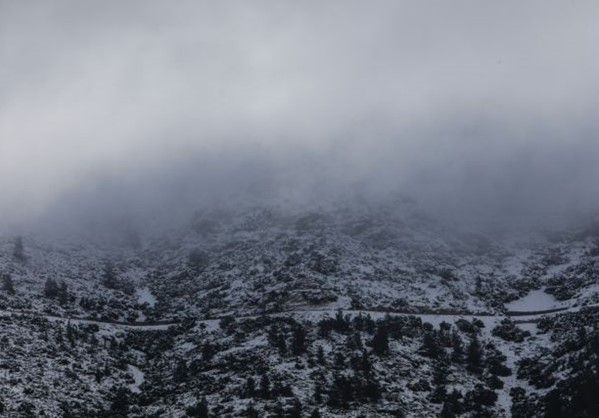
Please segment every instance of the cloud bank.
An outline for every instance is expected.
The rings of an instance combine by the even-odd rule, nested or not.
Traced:
[[[3,224],[29,222],[66,206],[83,210],[93,204],[101,213],[177,202],[195,204],[197,196],[216,196],[211,191],[280,193],[284,191],[359,187],[384,193],[397,190],[412,195],[436,212],[503,215],[551,210],[588,210],[599,204],[595,191],[599,173],[599,63],[598,2],[508,1],[491,3],[472,1],[346,1],[342,2],[240,1],[179,1],[170,5],[159,1],[85,2],[55,0],[47,2],[0,2],[0,210]]]

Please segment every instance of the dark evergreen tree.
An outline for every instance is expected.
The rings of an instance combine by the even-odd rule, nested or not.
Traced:
[[[285,356],[287,353],[287,343],[285,333],[281,331],[277,325],[270,326],[270,328],[267,335],[269,342],[272,346],[276,348],[281,356]]]
[[[346,365],[346,361],[345,357],[343,353],[339,351],[340,352],[335,353],[335,368],[340,369],[345,369]]]
[[[20,262],[25,262],[26,258],[24,250],[23,238],[19,235],[15,240],[14,244],[13,253],[14,258]]]
[[[68,302],[69,299],[68,288],[67,284],[63,281],[61,281],[58,287],[58,293],[57,293],[59,305],[65,306]]]
[[[462,340],[457,331],[453,331],[451,340],[452,346],[451,361],[455,363],[461,364],[464,359],[464,353],[463,344]]]
[[[323,347],[320,344],[317,349],[317,360],[318,364],[322,366],[326,365],[326,359]]]
[[[176,383],[180,383],[185,381],[188,377],[188,368],[187,363],[183,360],[178,360],[174,370],[173,378]]]
[[[375,354],[379,356],[384,356],[388,354],[389,350],[389,340],[387,328],[383,325],[379,324],[371,342],[372,349]]]
[[[250,376],[247,380],[245,385],[244,392],[245,397],[250,398],[254,398],[256,395],[256,391],[255,382],[254,378]]]
[[[129,390],[123,387],[119,387],[116,391],[113,401],[111,405],[110,410],[114,417],[127,417],[129,410]]]
[[[270,381],[267,374],[263,373],[260,380],[260,396],[264,399],[270,399],[271,395],[271,386]]]
[[[197,405],[187,408],[186,412],[189,417],[200,418],[209,418],[209,410],[207,402],[205,398],[201,398],[196,404]]]
[[[452,402],[448,400],[446,400],[443,404],[443,406],[440,414],[440,418],[454,418],[457,416],[453,410],[453,406],[454,406]]]
[[[244,412],[244,417],[249,418],[260,418],[260,414],[258,412],[254,407],[253,403],[249,403],[245,411]]]
[[[430,399],[431,402],[436,404],[443,403],[447,400],[447,393],[446,388],[444,385],[440,385],[435,387],[435,388],[431,394]]]
[[[285,418],[285,411],[282,404],[278,399],[272,410],[272,414],[268,416],[274,418]]]
[[[277,334],[277,339],[276,346],[281,356],[285,356],[287,353],[287,343],[286,341],[285,334],[281,332]]]
[[[309,418],[321,418],[321,415],[318,408],[315,408]]]
[[[208,266],[210,259],[209,255],[205,252],[198,249],[193,249],[188,255],[188,266],[191,272],[195,274],[199,274]]]
[[[347,342],[347,348],[350,350],[362,350],[363,346],[363,345],[360,333],[356,332],[348,337]]]
[[[380,386],[378,382],[370,377],[363,386],[361,391],[363,396],[367,398],[371,402],[376,402],[380,399],[382,395],[382,391]]]
[[[303,326],[298,324],[294,327],[293,332],[292,339],[291,348],[293,355],[297,356],[303,354],[306,350],[306,331]]]
[[[14,285],[12,278],[12,276],[8,273],[6,273],[2,275],[2,290],[8,294],[13,295],[15,294],[15,290]]]
[[[505,377],[511,375],[511,371],[505,364],[507,357],[502,353],[492,344],[488,344],[485,348],[485,356],[484,363],[486,368],[492,375]]]
[[[552,390],[546,395],[544,399],[545,407],[545,411],[544,418],[564,418],[562,407],[564,403],[560,397],[558,390]]]
[[[362,353],[362,363],[361,361],[362,370],[364,373],[369,374],[372,370],[372,364],[369,357],[367,350],[363,350]]]
[[[202,347],[202,360],[209,363],[217,352],[217,350],[215,346],[209,342],[206,342]]]
[[[443,362],[438,361],[434,364],[433,375],[433,384],[439,386],[447,384],[448,380],[448,370],[447,365]]]
[[[482,371],[481,365],[482,361],[482,349],[480,343],[476,334],[473,335],[468,347],[467,354],[467,368],[470,372],[480,374]]]
[[[422,354],[433,359],[438,359],[442,357],[443,351],[442,347],[440,345],[434,330],[429,331],[425,332],[421,349]]]
[[[114,266],[111,262],[106,262],[103,271],[102,280],[102,284],[106,287],[110,289],[117,289],[119,286],[119,282]]]
[[[350,329],[349,316],[344,318],[342,310],[338,310],[335,317],[334,322],[334,327],[335,331],[342,333],[345,333]]]
[[[334,408],[348,408],[350,403],[354,398],[354,390],[351,379],[345,376],[341,375],[335,375],[333,379],[333,384],[329,392],[329,396],[328,405]]]
[[[71,345],[72,346],[76,345],[75,344],[76,337],[76,333],[74,328],[69,321],[67,324],[67,330],[66,335],[67,339]]]
[[[292,402],[291,408],[289,410],[287,416],[289,418],[302,418],[302,405],[298,398],[294,398]]]
[[[320,404],[322,401],[322,387],[318,381],[315,385],[314,396],[314,401],[318,404]]]
[[[453,418],[463,413],[463,407],[462,403],[463,395],[458,390],[454,389],[451,393],[447,394],[447,398],[444,403],[442,408],[441,415],[442,417]]]
[[[44,296],[47,298],[53,299],[57,297],[59,289],[57,284],[56,281],[51,278],[48,278],[45,283],[44,290]],[[83,297],[82,300],[83,302]]]
[[[477,384],[474,389],[468,392],[465,396],[465,401],[464,401],[466,409],[480,413],[484,412],[485,408],[483,407],[489,407],[493,406],[496,402],[498,397],[495,391],[486,388],[481,384]]]

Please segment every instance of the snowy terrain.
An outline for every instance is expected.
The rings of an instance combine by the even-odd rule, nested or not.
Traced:
[[[139,246],[117,246],[74,237],[59,239],[33,235],[23,236],[23,254],[15,252],[15,236],[0,239],[0,320],[4,325],[0,341],[0,368],[5,384],[0,386],[0,409],[8,416],[163,417],[220,416],[428,417],[433,416],[545,416],[559,399],[572,410],[570,387],[591,387],[592,378],[573,367],[580,361],[592,362],[596,328],[591,326],[599,300],[599,235],[592,229],[569,230],[550,239],[539,233],[534,239],[498,238],[484,233],[449,230],[412,209],[393,204],[378,206],[347,206],[282,210],[277,206],[198,211],[187,228],[148,238]],[[589,374],[596,369],[580,366]]]

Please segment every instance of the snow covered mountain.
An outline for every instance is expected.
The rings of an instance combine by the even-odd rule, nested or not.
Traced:
[[[452,228],[423,214],[409,200],[391,199],[380,204],[356,200],[293,208],[280,204],[199,210],[186,224],[157,234],[128,229],[111,232],[111,239],[91,239],[80,236],[49,237],[35,234],[3,238],[0,243],[0,319],[2,323],[0,359],[0,411],[8,417],[182,417],[187,416],[244,417],[427,417],[436,416],[543,417],[599,417],[599,407],[593,395],[599,388],[599,332],[596,327],[599,301],[599,229],[596,224],[561,229],[500,234]]]

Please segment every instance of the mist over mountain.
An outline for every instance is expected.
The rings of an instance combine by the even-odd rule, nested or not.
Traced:
[[[434,417],[599,417],[599,192],[599,55],[597,51],[599,3],[590,1],[353,1],[335,2],[155,0],[0,2],[0,417],[104,418],[263,417],[289,418]]]
[[[170,9],[156,1],[83,7],[68,1],[32,6],[2,5],[0,58],[3,62],[0,107],[0,174],[3,191],[0,202],[4,222],[28,222],[70,199],[100,201],[107,188],[128,196],[121,205],[146,207],[149,196],[177,207],[212,194],[237,195],[252,185],[272,195],[295,193],[309,195],[317,188],[329,195],[340,189],[360,188],[381,193],[401,191],[435,212],[487,218],[543,212],[587,211],[598,207],[594,184],[597,178],[598,129],[596,116],[599,60],[594,52],[596,6],[588,1],[566,6],[553,2],[485,6],[465,1],[458,5],[376,2],[367,6],[354,1],[343,7],[306,2],[302,5],[228,2],[208,6],[185,1]],[[108,204],[117,210],[122,198]]]

